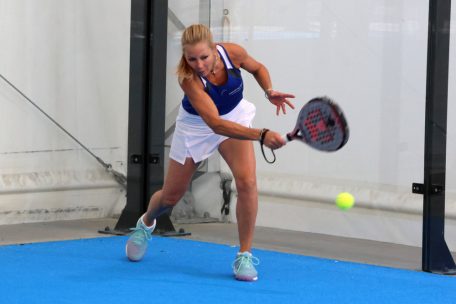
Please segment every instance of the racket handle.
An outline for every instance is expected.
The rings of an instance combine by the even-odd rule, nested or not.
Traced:
[[[288,135],[290,134],[284,134],[286,135],[282,135],[282,139],[287,143],[291,141],[292,140],[290,136]]]

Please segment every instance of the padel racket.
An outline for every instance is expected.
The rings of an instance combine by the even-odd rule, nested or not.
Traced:
[[[299,140],[320,151],[336,151],[343,147],[347,142],[349,137],[349,130],[347,122],[341,108],[333,101],[327,97],[318,97],[311,100],[303,106],[298,116],[296,126],[292,132],[286,134],[285,139],[288,141]]]
[[[285,135],[284,138],[287,141],[299,140],[318,150],[330,152],[339,150],[347,143],[349,136],[349,128],[345,117],[340,107],[328,97],[318,97],[311,100],[306,104],[301,109],[297,119],[296,125],[292,132]],[[265,158],[267,162],[272,163],[276,160],[273,150],[274,159],[271,161]]]

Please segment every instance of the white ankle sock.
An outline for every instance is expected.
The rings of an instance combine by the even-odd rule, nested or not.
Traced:
[[[154,221],[152,225],[150,226],[148,226],[144,223],[143,218],[145,214],[141,216],[140,219],[139,218],[141,224],[149,230],[153,230],[155,227],[156,223],[156,219],[154,219]]]

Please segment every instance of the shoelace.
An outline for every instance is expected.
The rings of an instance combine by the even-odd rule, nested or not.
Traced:
[[[142,232],[147,240],[150,240],[152,237],[151,233],[150,233],[144,229],[140,227],[134,227],[136,228],[131,228],[133,234],[134,241],[142,241],[142,238],[140,234],[137,234],[134,232],[138,231],[142,231]]]
[[[245,265],[249,267],[252,265],[256,266],[260,264],[260,260],[252,255],[250,256],[243,255],[239,255],[235,260],[232,265],[232,267],[236,273],[241,269],[241,267]],[[237,263],[237,268],[236,266]]]

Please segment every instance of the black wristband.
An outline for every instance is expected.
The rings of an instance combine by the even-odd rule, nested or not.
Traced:
[[[275,162],[276,159],[275,154],[273,149],[271,149],[271,152],[273,156],[273,160],[268,160],[268,159],[265,154],[263,146],[264,146],[264,142],[266,135],[266,134],[269,130],[270,129],[263,128],[260,133],[260,145],[262,153],[266,161],[267,162],[271,164]]]
[[[266,134],[269,130],[270,129],[263,128],[260,134],[260,144],[263,145]]]

